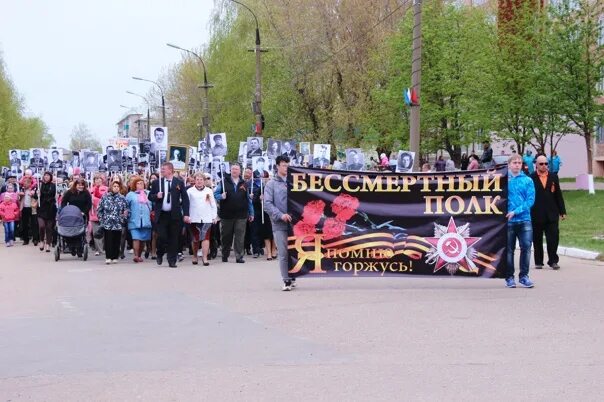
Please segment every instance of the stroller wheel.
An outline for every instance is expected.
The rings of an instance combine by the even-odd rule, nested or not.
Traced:
[[[84,244],[83,253],[83,261],[87,261],[88,257],[88,255],[89,249],[87,243],[85,246]]]
[[[59,261],[60,257],[60,249],[59,245],[57,245],[54,250],[54,255],[55,261]]]

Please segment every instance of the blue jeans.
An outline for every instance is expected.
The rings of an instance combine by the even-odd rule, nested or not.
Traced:
[[[15,239],[15,232],[14,234],[15,228],[15,222],[4,222],[3,225],[4,225],[5,237],[5,243],[7,243],[10,241],[14,241]]]
[[[530,221],[526,221],[520,222],[507,223],[507,271],[506,278],[513,277],[515,272],[514,255],[516,239],[518,239],[520,250],[520,273],[519,277],[527,276],[529,272],[530,258],[530,251],[532,239],[532,225]]]

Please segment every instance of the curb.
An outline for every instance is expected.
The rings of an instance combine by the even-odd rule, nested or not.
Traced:
[[[600,253],[592,251],[575,248],[571,247],[559,246],[557,252],[559,255],[574,258],[588,260],[597,260],[604,261],[604,253]],[[546,244],[544,244],[544,255],[547,255],[547,251]],[[519,249],[519,244],[516,240],[516,249]],[[531,251],[535,250],[534,249],[534,245],[531,245]]]
[[[571,247],[567,247],[560,246],[558,249],[558,254],[573,258],[576,258],[590,260],[596,260],[600,258],[600,253]]]

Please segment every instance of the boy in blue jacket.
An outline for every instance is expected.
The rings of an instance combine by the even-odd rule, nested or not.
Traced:
[[[531,208],[535,200],[535,190],[533,181],[522,172],[523,159],[519,154],[513,154],[508,161],[508,213],[506,216],[508,220],[507,227],[507,261],[506,286],[510,288],[515,288],[516,284],[514,278],[515,269],[514,264],[514,255],[516,239],[518,239],[520,247],[520,259],[519,264],[520,268],[519,281],[520,285],[527,288],[532,288],[534,284],[529,277],[530,253],[532,238]]]

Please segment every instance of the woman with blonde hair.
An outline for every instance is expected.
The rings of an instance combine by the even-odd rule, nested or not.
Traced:
[[[145,188],[144,180],[138,176],[130,180],[130,191],[125,198],[128,205],[128,209],[129,213],[127,226],[133,241],[134,256],[133,261],[136,263],[143,262],[142,254],[144,242],[151,241],[151,214],[152,206],[147,197],[149,192]]]
[[[214,197],[212,188],[205,185],[206,179],[211,176],[200,172],[194,175],[194,185],[187,190],[190,205],[189,212],[192,242],[193,244],[193,257],[192,261],[193,265],[198,265],[198,258],[197,254],[199,247],[200,240],[202,244],[202,265],[208,266],[209,237],[212,224],[216,223],[217,219],[217,204]]]

